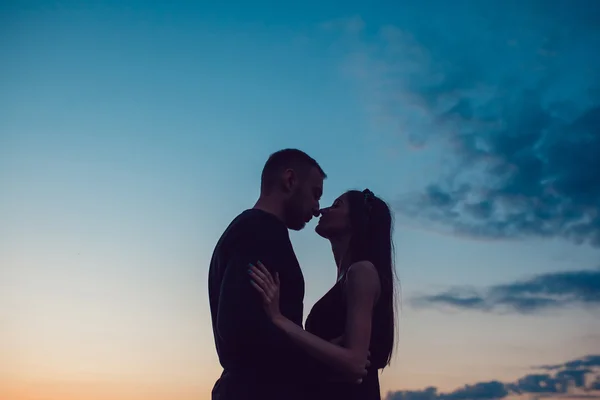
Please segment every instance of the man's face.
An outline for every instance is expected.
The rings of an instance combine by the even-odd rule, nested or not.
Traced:
[[[319,212],[319,201],[323,192],[323,178],[318,169],[313,167],[304,179],[297,180],[292,187],[289,198],[286,200],[284,209],[286,222],[289,229],[296,230],[300,230],[304,228],[307,222],[311,220],[313,216],[317,216]]]

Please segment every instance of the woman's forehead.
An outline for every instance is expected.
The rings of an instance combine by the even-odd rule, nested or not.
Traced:
[[[338,197],[334,200],[334,202],[338,201],[339,202],[344,202],[344,201],[346,197],[346,193],[344,193]]]

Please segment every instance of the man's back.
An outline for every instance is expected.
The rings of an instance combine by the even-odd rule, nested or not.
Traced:
[[[260,210],[254,209],[245,211],[233,220],[218,242],[212,257],[209,274],[209,293],[214,337],[219,359],[224,371],[213,391],[213,399],[291,398],[309,369],[314,373],[315,365],[279,330],[269,321],[262,307],[260,298],[250,284],[248,273],[248,264],[260,261],[272,271],[279,273],[281,284],[280,306],[282,314],[297,324],[302,325],[304,290],[304,280],[290,241],[286,226],[276,216]]]

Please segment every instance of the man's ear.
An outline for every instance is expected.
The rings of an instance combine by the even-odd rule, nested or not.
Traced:
[[[289,168],[283,172],[282,177],[282,187],[284,192],[288,193],[292,192],[294,188],[297,183],[297,175],[293,169]]]

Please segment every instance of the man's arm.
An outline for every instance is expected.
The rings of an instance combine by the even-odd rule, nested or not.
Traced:
[[[238,250],[226,267],[221,284],[220,291],[219,306],[217,316],[217,332],[220,337],[233,348],[244,353],[248,357],[262,357],[257,362],[265,361],[270,362],[277,361],[268,358],[284,358],[292,344],[285,334],[271,323],[263,309],[260,298],[251,286],[248,271],[250,263],[256,263],[260,256],[265,261],[270,259],[268,252],[262,251],[260,242],[255,244],[254,248],[243,248]],[[271,273],[275,273],[279,265],[276,261],[269,262]]]

